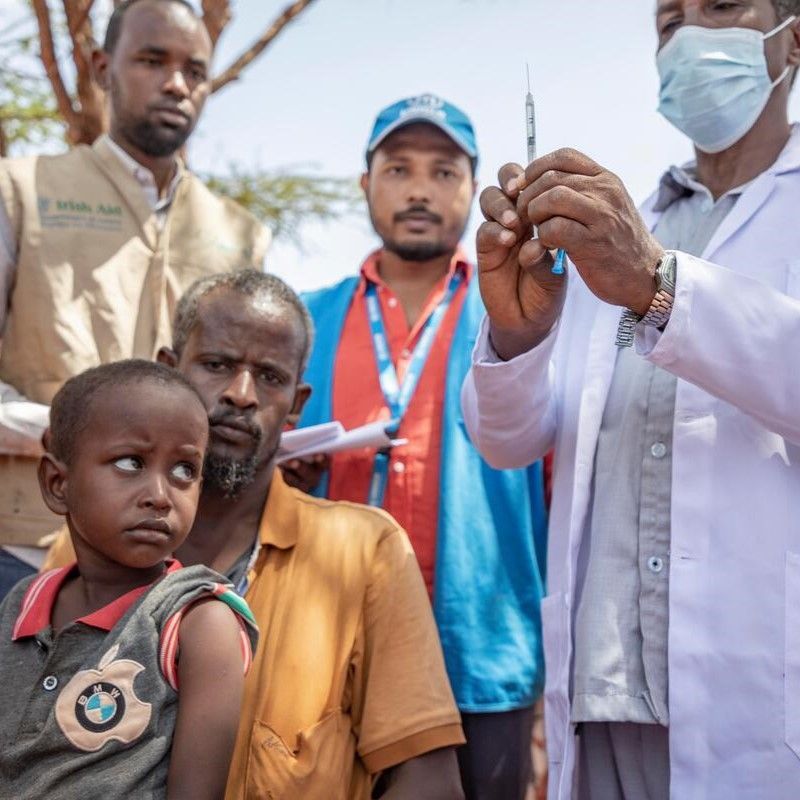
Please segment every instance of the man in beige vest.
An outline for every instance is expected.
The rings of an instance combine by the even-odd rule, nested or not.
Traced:
[[[152,358],[170,339],[170,322],[177,298],[198,276],[262,264],[269,233],[255,218],[234,203],[216,197],[182,165],[177,154],[193,130],[210,89],[211,42],[201,21],[186,0],[125,0],[111,16],[103,48],[93,55],[97,78],[110,97],[110,131],[91,147],[81,146],[64,155],[0,161],[0,499],[0,598],[18,579],[39,565],[42,540],[60,525],[42,504],[35,472],[39,438],[47,423],[49,402],[65,380],[91,366],[128,357]]]

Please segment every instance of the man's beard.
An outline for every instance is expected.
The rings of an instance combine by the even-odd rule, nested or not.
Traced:
[[[224,413],[210,414],[209,419],[212,429],[215,424],[230,424],[245,429],[252,437],[250,454],[239,458],[215,454],[212,448],[207,452],[203,468],[204,488],[210,488],[223,494],[227,498],[235,498],[243,489],[252,484],[256,477],[260,464],[270,461],[277,449],[277,442],[266,456],[259,452],[264,433],[249,417]]]
[[[141,119],[139,120],[121,120],[119,126],[121,134],[142,152],[153,157],[163,157],[171,155],[178,151],[186,141],[191,133],[191,128],[172,128],[152,124],[149,120]]]
[[[427,262],[450,253],[451,249],[439,241],[417,242],[413,242],[403,243],[387,239],[383,241],[385,249],[395,254],[405,261],[412,262]]]
[[[242,459],[236,459],[229,457],[215,455],[213,452],[209,452],[206,457],[203,470],[204,488],[210,488],[219,492],[225,497],[231,499],[237,497],[242,490],[253,483],[257,473],[258,459],[256,453]]]
[[[145,118],[133,119],[124,107],[118,107],[119,90],[114,79],[112,77],[112,98],[119,132],[125,139],[146,155],[157,158],[168,156],[177,152],[184,144],[192,133],[194,127],[190,124],[182,128],[173,128],[163,125],[158,125]]]

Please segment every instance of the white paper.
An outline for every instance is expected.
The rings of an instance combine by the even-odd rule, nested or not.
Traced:
[[[346,431],[340,422],[336,421],[282,433],[280,448],[277,457],[277,463],[292,459],[318,454],[330,454],[346,450],[368,447],[378,449],[403,443],[407,440],[392,440],[385,431],[388,421],[378,421]]]

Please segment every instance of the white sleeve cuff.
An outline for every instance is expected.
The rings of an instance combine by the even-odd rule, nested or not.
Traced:
[[[49,406],[33,402],[27,399],[11,385],[0,383],[0,426],[27,437],[39,440],[49,424]]]

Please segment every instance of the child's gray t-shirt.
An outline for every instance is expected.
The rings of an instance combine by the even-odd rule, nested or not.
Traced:
[[[174,561],[167,575],[137,595],[131,604],[130,594],[62,629],[54,636],[49,617],[59,588],[71,570],[60,568],[20,582],[0,605],[0,800],[108,800],[136,798],[165,798],[169,756],[178,707],[176,668],[179,620],[190,604],[205,596],[216,596],[233,608],[242,625],[241,643],[246,669],[257,641],[257,630],[246,604],[217,573],[203,566],[182,568]]]

